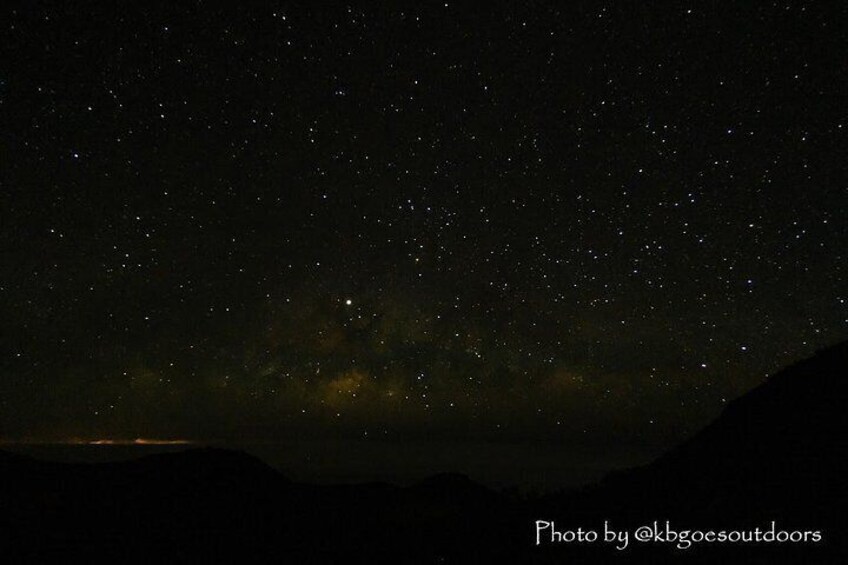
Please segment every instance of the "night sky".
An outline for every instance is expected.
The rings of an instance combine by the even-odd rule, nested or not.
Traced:
[[[0,67],[0,334],[0,438],[8,442],[159,438],[202,441],[419,440],[669,445],[714,418],[724,405],[787,364],[848,336],[846,266],[846,21],[838,4],[744,2],[620,7],[595,3],[508,4],[479,11],[440,2],[404,9],[322,8],[282,3],[225,9],[203,1],[163,7],[74,3],[3,7]]]

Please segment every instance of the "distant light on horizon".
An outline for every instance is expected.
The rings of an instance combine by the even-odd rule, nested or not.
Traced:
[[[98,439],[78,438],[73,438],[69,439],[49,439],[45,440],[25,439],[0,439],[0,445],[29,445],[33,446],[42,445],[46,446],[53,445],[73,445],[82,446],[89,445],[116,446],[149,445],[153,446],[158,445],[162,446],[171,445],[192,445],[196,443],[195,441],[181,438],[136,438],[132,439],[116,438],[102,438]]]

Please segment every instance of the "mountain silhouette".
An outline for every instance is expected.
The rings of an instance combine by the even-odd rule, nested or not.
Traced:
[[[656,520],[668,520],[692,528],[726,528],[767,526],[772,521],[789,530],[822,530],[823,542],[812,546],[787,545],[727,548],[727,558],[744,554],[746,562],[829,563],[836,555],[845,556],[845,543],[841,538],[846,522],[845,515],[848,492],[845,481],[845,463],[848,459],[848,342],[843,342],[782,370],[751,391],[728,404],[718,418],[701,431],[645,467],[614,473],[598,484],[571,495],[549,496],[536,504],[550,512],[565,509],[579,521],[613,519],[620,525],[636,526]],[[706,562],[714,562],[716,555],[698,548]]]
[[[0,553],[11,562],[77,561],[90,562],[244,562],[341,563],[351,562],[434,563],[602,563],[613,560],[634,563],[847,563],[844,543],[846,498],[845,480],[848,343],[841,343],[777,373],[760,386],[730,403],[714,422],[649,465],[613,474],[598,484],[571,493],[526,499],[493,491],[457,474],[441,474],[404,488],[383,483],[325,486],[295,483],[247,453],[218,449],[191,449],[114,463],[74,464],[43,461],[14,453],[0,452]],[[668,544],[632,546],[625,551],[596,545],[535,544],[535,520],[552,520],[559,529],[579,527],[600,529],[607,520],[618,530],[668,520],[680,529],[723,529],[767,527],[773,520],[780,528],[821,531],[822,540],[814,544],[705,544],[683,551]]]
[[[844,507],[832,503],[845,500],[844,462],[848,460],[848,420],[845,413],[848,399],[848,342],[818,352],[815,357],[795,364],[777,373],[760,386],[730,403],[716,421],[645,468],[606,481],[609,488],[633,488],[632,483],[638,483],[641,494],[661,502],[663,509],[683,513],[694,503],[714,517],[734,516],[755,518],[768,515],[776,519],[793,521],[803,519],[830,520],[844,513]],[[677,493],[668,486],[675,485]]]

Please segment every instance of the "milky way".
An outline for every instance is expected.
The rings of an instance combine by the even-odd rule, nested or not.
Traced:
[[[848,336],[845,272],[845,21],[826,6],[791,3],[618,9],[559,6],[473,11],[442,3],[408,10],[315,9],[305,6],[227,9],[207,5],[98,7],[30,5],[4,9],[0,95],[2,118],[2,362],[0,433],[4,439],[137,438],[447,438],[667,443],[696,428],[777,368]]]

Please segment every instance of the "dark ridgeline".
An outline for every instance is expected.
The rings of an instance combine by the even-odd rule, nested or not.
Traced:
[[[390,562],[394,563],[665,562],[845,563],[845,480],[848,343],[842,343],[779,372],[761,386],[733,402],[712,425],[646,467],[612,475],[598,485],[577,492],[527,500],[488,490],[459,475],[439,475],[406,489],[384,484],[324,487],[292,483],[253,457],[233,451],[205,449],[144,457],[135,461],[92,465],[50,463],[0,452],[0,551],[8,557],[37,563],[47,559],[122,562],[145,559],[151,562],[270,561],[301,563]],[[678,528],[733,529],[767,527],[773,519],[782,530],[822,530],[825,541],[814,545],[792,544],[697,546],[685,551],[631,544],[624,553],[600,543],[581,547],[563,544],[534,547],[534,520],[554,520],[558,530],[579,526],[600,530],[607,519],[618,530],[669,518]]]
[[[765,528],[774,520],[781,530],[823,530],[823,542],[815,545],[777,543],[757,546],[724,545],[720,548],[704,545],[688,550],[685,562],[702,562],[811,563],[848,563],[846,535],[846,502],[845,463],[848,459],[848,414],[848,342],[843,342],[778,372],[760,386],[728,404],[720,417],[694,436],[645,467],[612,474],[601,483],[569,496],[550,496],[536,504],[557,519],[559,528],[607,519],[620,526],[636,527],[657,520],[669,520],[679,528],[724,529]]]

